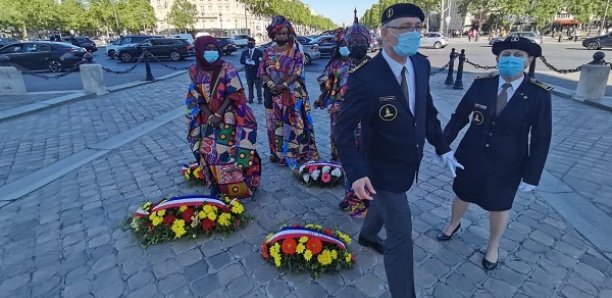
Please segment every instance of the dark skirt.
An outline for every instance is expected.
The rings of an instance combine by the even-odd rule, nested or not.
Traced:
[[[476,204],[488,211],[505,211],[511,209],[521,178],[517,176],[510,177],[498,175],[491,173],[487,173],[483,171],[473,170],[475,171],[457,169],[457,176],[454,180],[453,189],[456,195],[463,201]]]

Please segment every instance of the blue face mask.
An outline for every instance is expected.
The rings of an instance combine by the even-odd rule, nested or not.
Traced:
[[[339,52],[342,57],[346,57],[349,56],[350,52],[349,48],[345,46],[339,48]]]
[[[520,57],[510,56],[504,56],[500,58],[497,67],[500,73],[503,78],[513,78],[517,76],[524,70],[525,66],[525,59]]]
[[[421,35],[419,32],[413,31],[415,32],[408,32],[400,34],[397,38],[398,39],[397,43],[393,48],[396,54],[403,57],[408,57],[413,55],[417,53],[420,45],[420,41]]]
[[[208,50],[204,52],[204,59],[209,63],[213,63],[219,59],[219,52],[215,50],[211,51],[208,51]]]

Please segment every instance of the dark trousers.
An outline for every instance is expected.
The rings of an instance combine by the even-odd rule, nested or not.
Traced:
[[[384,253],[384,264],[390,292],[393,298],[416,298],[414,282],[412,228],[411,213],[406,193],[392,193],[379,190],[370,205],[359,236],[371,241],[379,241],[378,235],[384,224],[387,234],[387,238],[384,244],[385,248]]]
[[[254,92],[253,88],[255,87],[256,89],[258,102],[262,102],[262,79],[259,78],[255,76],[247,76],[247,82],[249,94],[248,95],[249,102],[253,101],[254,97]]]

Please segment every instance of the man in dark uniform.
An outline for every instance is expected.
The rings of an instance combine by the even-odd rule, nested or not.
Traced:
[[[263,57],[263,52],[255,47],[255,39],[251,38],[248,38],[248,49],[244,50],[241,55],[240,62],[241,64],[245,65],[245,72],[249,94],[248,95],[248,103],[253,103],[254,96],[254,92],[253,88],[255,87],[256,89],[258,104],[262,104],[262,82],[261,78],[257,77],[257,74],[259,67],[260,62]]]
[[[353,70],[348,80],[348,90],[337,121],[338,146],[341,162],[356,194],[362,200],[372,200],[358,239],[359,243],[384,254],[384,263],[391,295],[396,298],[415,297],[412,251],[412,233],[411,215],[406,193],[410,189],[417,174],[422,157],[425,137],[433,145],[452,170],[458,165],[443,135],[429,89],[430,64],[426,57],[417,53],[424,14],[420,8],[412,4],[403,3],[390,6],[382,14],[382,35],[384,46],[383,51],[360,67]],[[361,122],[359,149],[355,145],[354,131]],[[388,237],[383,245],[378,235],[384,224]]]
[[[437,238],[441,241],[448,241],[460,227],[460,220],[471,202],[490,212],[490,237],[487,250],[482,262],[483,267],[489,271],[497,266],[499,251],[499,243],[507,225],[509,214],[517,189],[526,192],[533,190],[539,182],[548,154],[551,138],[551,88],[525,75],[524,71],[536,57],[541,55],[541,47],[525,38],[511,35],[502,42],[495,43],[492,50],[497,57],[499,74],[476,79],[459,104],[443,132],[450,144],[468,123],[471,115],[471,123],[457,150],[456,158],[466,167],[458,172],[452,187],[456,195],[453,203],[451,219],[445,230]]]

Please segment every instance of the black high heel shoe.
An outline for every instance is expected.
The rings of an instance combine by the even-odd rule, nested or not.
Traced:
[[[495,269],[497,267],[499,260],[499,249],[498,252],[498,260],[494,262],[491,262],[486,259],[486,252],[485,255],[483,257],[482,262],[483,268],[488,271]]]
[[[461,226],[461,223],[458,224],[458,225],[451,234],[452,235],[447,235],[442,232],[439,233],[437,237],[437,240],[440,241],[447,241],[451,240],[455,233],[458,232]]]

